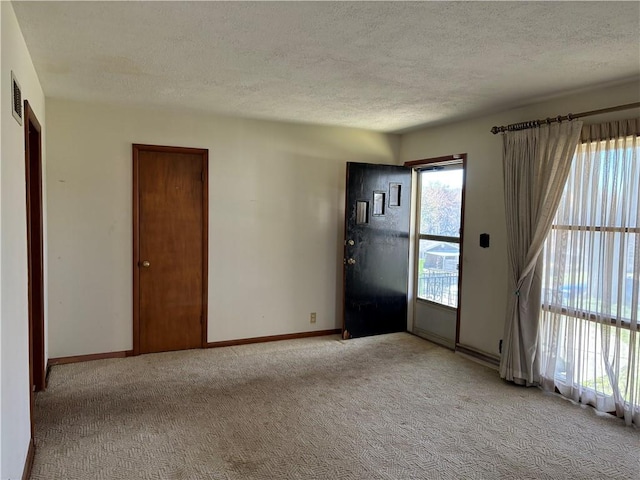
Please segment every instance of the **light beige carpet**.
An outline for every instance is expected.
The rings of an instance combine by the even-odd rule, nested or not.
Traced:
[[[37,451],[32,479],[88,480],[97,479],[520,479],[640,479],[640,431],[613,417],[602,416],[535,388],[516,387],[502,382],[494,371],[409,334],[394,334],[342,342],[337,336],[215,349],[160,354],[53,367],[47,392],[37,395],[36,422]]]

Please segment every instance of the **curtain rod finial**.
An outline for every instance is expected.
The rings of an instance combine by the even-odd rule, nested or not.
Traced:
[[[500,131],[499,127],[495,126],[491,128],[491,132],[492,134],[496,134]]]

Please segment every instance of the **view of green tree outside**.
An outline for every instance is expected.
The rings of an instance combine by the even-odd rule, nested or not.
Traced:
[[[454,168],[449,168],[425,170],[420,173],[420,233],[418,271],[418,298],[456,308],[458,301],[458,284],[459,242],[461,221],[463,171],[460,164]]]
[[[443,236],[459,237],[462,194],[462,169],[449,171],[427,171],[422,175],[421,206],[421,214],[420,233],[425,234]]]

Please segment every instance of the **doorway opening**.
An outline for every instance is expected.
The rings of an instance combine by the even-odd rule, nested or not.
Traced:
[[[465,175],[466,167],[466,154],[417,161],[412,163],[416,171],[417,187],[414,280],[415,289],[413,311],[413,333],[454,350],[458,341],[461,289]]]
[[[41,126],[29,104],[26,100],[24,106],[26,205],[28,280],[28,321],[29,343],[30,394],[31,408],[31,426],[33,435],[33,420],[34,392],[45,390],[46,372],[44,347],[45,345],[44,308],[44,276],[43,231],[42,183],[42,153]]]

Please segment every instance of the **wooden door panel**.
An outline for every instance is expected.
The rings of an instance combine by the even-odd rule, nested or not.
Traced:
[[[206,161],[201,153],[183,153],[171,151],[139,150],[138,155],[139,237],[138,266],[139,298],[139,353],[145,353],[202,347],[204,314],[206,294],[206,246],[205,189]]]
[[[407,303],[411,173],[409,169],[397,166],[355,163],[348,163],[345,222],[344,313],[343,335],[347,338],[402,331],[406,331]]]

